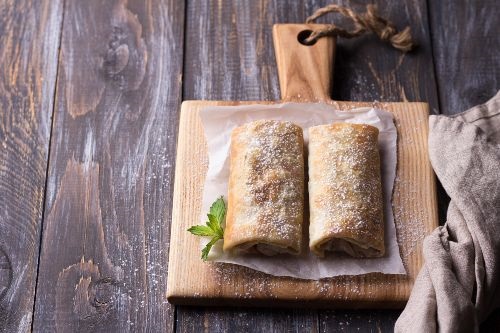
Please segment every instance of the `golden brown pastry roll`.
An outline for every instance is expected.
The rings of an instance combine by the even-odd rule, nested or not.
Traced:
[[[309,180],[310,224],[309,230],[311,251],[322,258],[326,251],[339,251],[344,252],[354,257],[379,257],[385,255],[382,189],[380,167],[380,158],[378,146],[378,128],[369,125],[342,123],[328,124],[309,128]]]
[[[258,252],[268,255],[282,253],[299,254],[301,250],[304,196],[304,161],[302,128],[290,122],[267,120],[259,120],[234,129],[231,136],[230,159],[230,171],[228,195],[228,206],[223,251]]]

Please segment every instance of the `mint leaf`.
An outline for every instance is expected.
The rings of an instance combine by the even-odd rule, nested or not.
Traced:
[[[216,200],[212,205],[210,208],[210,210],[209,214],[213,215],[219,223],[220,226],[223,221],[224,221],[226,213],[226,208],[225,203],[222,196]]]
[[[226,214],[226,206],[223,197],[221,196],[213,203],[208,214],[207,213],[208,220],[205,225],[199,225],[190,227],[187,231],[188,231],[195,235],[200,236],[208,236],[213,238],[209,242],[203,249],[201,258],[205,261],[208,259],[208,255],[212,247],[218,240],[223,239],[224,233],[223,227],[224,221]]]
[[[213,230],[215,234],[221,238],[223,237],[223,231],[222,229],[220,220],[216,220],[218,219],[213,215],[211,214],[207,214],[208,220],[207,225]]]
[[[188,231],[195,235],[200,236],[215,236],[217,235],[210,227],[201,225],[196,225],[198,226],[194,226],[186,230]]]
[[[208,220],[206,223],[208,227],[216,233],[217,233],[218,226],[218,222],[215,216],[211,214],[207,214]]]
[[[213,245],[221,238],[217,237],[213,237],[210,242],[202,249],[202,254],[201,258],[205,261],[208,259],[208,255]]]

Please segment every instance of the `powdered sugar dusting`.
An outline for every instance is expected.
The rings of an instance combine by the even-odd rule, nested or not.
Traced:
[[[365,250],[354,245],[352,250],[358,256],[376,256],[383,251],[384,228],[382,210],[382,191],[381,187],[379,154],[377,141],[378,131],[374,126],[338,123],[337,124],[317,126],[309,129],[310,138],[309,145],[309,192],[311,211],[310,229],[311,243],[315,250],[322,255],[324,251],[330,249],[331,242],[339,238],[347,238],[371,246],[370,250]]]
[[[410,194],[403,197],[398,195],[399,204],[394,209],[395,222],[398,238],[397,238],[401,253],[401,255],[406,268],[408,265],[408,259],[417,248],[417,244],[421,244],[426,234],[426,230],[424,224],[424,219],[428,218],[428,214],[422,208],[415,210],[412,206],[413,197],[414,198],[419,195],[417,187],[410,181],[403,180],[399,177],[396,177],[395,182],[395,193],[400,192],[401,188],[405,188],[405,192]]]
[[[284,248],[296,253],[300,251],[302,233],[303,211],[304,166],[302,129],[290,122],[286,122],[270,120],[260,120],[242,126],[233,131],[232,140],[232,152],[231,177],[235,177],[228,190],[232,192],[231,201],[233,197],[235,202],[228,202],[228,208],[234,211],[228,212],[228,238],[232,238],[234,246],[239,246],[245,250],[249,250],[247,245],[249,241],[258,246],[251,249],[266,253],[273,253],[273,245],[279,246],[278,253]],[[271,248],[258,247],[260,243],[265,244]]]

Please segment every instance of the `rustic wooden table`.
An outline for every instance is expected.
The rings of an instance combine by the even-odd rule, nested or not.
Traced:
[[[173,307],[165,299],[173,175],[180,102],[189,99],[244,100],[278,100],[279,89],[270,29],[274,23],[301,22],[316,9],[332,1],[273,1],[85,0],[0,0],[0,331],[9,332],[142,331],[216,332],[221,331],[391,331],[399,311],[237,309]],[[419,48],[406,56],[370,36],[338,42],[333,98],[342,100],[427,101],[433,113],[453,114],[485,101],[500,87],[499,3],[494,0],[469,1],[465,0],[377,1],[380,12],[394,20],[398,27],[410,24]],[[499,327],[498,311],[482,329]],[[359,10],[365,9],[362,1],[340,1]],[[441,221],[445,220],[446,197],[441,190]],[[332,21],[331,16],[319,22]]]

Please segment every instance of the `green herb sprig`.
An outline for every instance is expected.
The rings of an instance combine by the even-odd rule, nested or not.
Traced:
[[[222,196],[214,202],[210,208],[208,215],[207,213],[208,220],[205,225],[199,225],[193,226],[186,230],[193,234],[199,236],[205,236],[212,237],[208,244],[202,249],[202,253],[201,257],[205,262],[208,258],[208,255],[212,247],[218,240],[223,239],[224,233],[222,226],[224,222],[226,214],[226,207]]]

